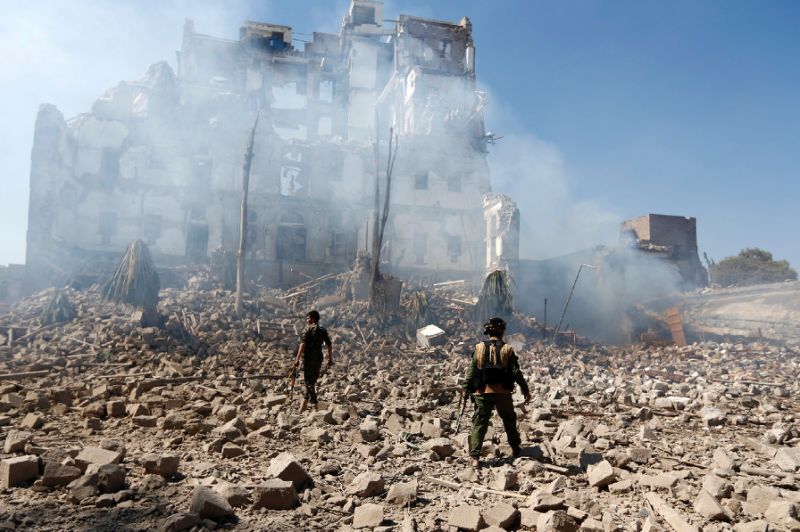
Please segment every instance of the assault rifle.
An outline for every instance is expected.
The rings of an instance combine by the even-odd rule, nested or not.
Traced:
[[[460,405],[460,410],[458,416],[455,431],[456,435],[459,431],[460,427],[460,423],[464,413],[468,399],[468,393],[466,390],[462,390],[461,394]]]
[[[298,374],[298,367],[292,366],[288,375],[288,379],[290,380],[289,389],[289,394],[284,402],[284,406],[292,401],[293,395],[294,390]]]

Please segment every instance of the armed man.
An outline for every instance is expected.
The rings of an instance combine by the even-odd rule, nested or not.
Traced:
[[[301,335],[301,341],[293,367],[297,369],[302,356],[303,362],[303,373],[306,390],[305,397],[301,407],[300,412],[305,410],[309,402],[317,409],[318,403],[316,388],[316,383],[320,375],[323,358],[322,348],[323,344],[327,347],[327,363],[326,368],[330,368],[333,364],[332,353],[332,342],[326,329],[319,325],[320,315],[318,311],[312,310],[306,314],[306,326]]]
[[[464,391],[472,395],[475,405],[472,428],[469,440],[469,451],[473,467],[480,468],[480,457],[482,445],[489,425],[492,412],[495,408],[502,420],[510,447],[515,458],[519,456],[521,443],[512,397],[515,383],[519,385],[526,403],[530,401],[530,391],[520,368],[518,358],[511,345],[504,343],[503,338],[506,327],[504,319],[496,317],[490,319],[484,325],[484,333],[489,339],[476,344],[471,365],[467,373]]]

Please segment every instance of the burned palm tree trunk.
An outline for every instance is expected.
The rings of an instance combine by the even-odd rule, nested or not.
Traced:
[[[373,222],[372,267],[370,287],[370,308],[380,314],[384,314],[386,310],[386,304],[387,294],[379,268],[381,251],[388,217],[391,195],[392,174],[397,152],[396,136],[392,127],[389,131],[389,141],[386,171],[386,182],[384,194],[384,202],[382,212],[379,208],[380,204],[379,169],[379,144],[377,139],[375,145],[376,174],[375,187],[375,204]]]
[[[135,240],[128,247],[121,261],[112,277],[103,287],[103,298],[110,301],[129,304],[141,310],[137,320],[144,326],[161,326],[161,318],[157,310],[160,285],[160,280],[147,246],[142,240]]]
[[[513,297],[510,284],[511,280],[507,272],[502,270],[495,270],[487,276],[480,292],[478,302],[476,306],[476,319],[482,321],[492,317],[500,317],[506,319],[511,317],[513,309]]]
[[[408,330],[410,334],[415,334],[417,330],[425,326],[434,322],[434,318],[429,300],[424,290],[418,290],[412,294],[410,304],[408,309],[407,324]]]
[[[247,208],[249,188],[249,180],[254,152],[254,141],[259,118],[257,114],[249,139],[247,149],[244,158],[242,185],[242,196],[240,216],[240,232],[239,245],[237,256],[236,288],[235,307],[236,316],[241,318],[243,314],[243,295],[245,280],[245,264],[247,241]]]
[[[42,325],[48,325],[70,321],[74,319],[76,314],[74,305],[70,301],[66,293],[61,290],[56,290],[49,302],[40,319]]]

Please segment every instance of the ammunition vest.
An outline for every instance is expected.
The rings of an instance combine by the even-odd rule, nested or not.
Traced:
[[[501,340],[489,340],[476,345],[475,354],[477,365],[477,370],[474,375],[472,385],[473,389],[478,390],[489,384],[499,384],[509,390],[513,390],[514,384],[514,376],[509,367],[509,361],[513,350],[510,345],[506,344]]]

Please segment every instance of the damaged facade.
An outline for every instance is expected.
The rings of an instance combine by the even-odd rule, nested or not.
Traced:
[[[87,265],[118,257],[132,239],[145,239],[160,265],[206,261],[216,249],[235,250],[238,244],[243,155],[249,130],[259,114],[250,184],[248,224],[248,270],[265,285],[288,286],[327,272],[348,270],[358,250],[368,249],[376,169],[383,184],[386,164],[375,162],[375,137],[380,155],[386,152],[390,126],[398,136],[399,152],[395,166],[382,269],[399,274],[446,278],[475,276],[517,254],[515,237],[503,242],[501,253],[489,243],[500,229],[487,228],[482,212],[496,204],[491,194],[483,116],[485,96],[475,88],[475,51],[469,19],[451,23],[404,16],[384,26],[381,2],[354,0],[338,34],[317,33],[301,50],[294,47],[291,27],[245,21],[237,41],[199,34],[191,21],[186,21],[176,72],[166,63],[153,64],[141,81],[120,83],[96,101],[89,112],[67,121],[53,105],[42,105],[37,118],[32,159],[27,247],[28,287],[31,291],[70,277]]]

